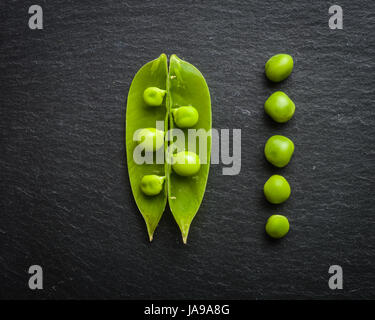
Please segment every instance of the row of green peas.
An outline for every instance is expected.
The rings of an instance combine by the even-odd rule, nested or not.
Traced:
[[[280,135],[274,135],[269,138],[265,144],[264,153],[267,160],[273,165],[279,168],[285,167],[289,163],[294,151],[294,143],[287,137]],[[293,117],[295,110],[295,105],[291,99],[283,92],[277,91],[270,96],[266,101],[264,105],[265,112],[275,121],[279,123],[284,123],[288,121]],[[280,82],[287,78],[291,73],[293,69],[293,58],[287,54],[277,54],[270,58],[265,65],[265,73],[268,79],[274,82]],[[273,204],[280,204],[284,202],[290,197],[291,189],[287,180],[282,175],[272,175],[264,185],[264,194],[267,200]],[[271,215],[267,221],[265,229],[269,236],[276,239],[284,237],[289,232],[289,220],[283,215]]]

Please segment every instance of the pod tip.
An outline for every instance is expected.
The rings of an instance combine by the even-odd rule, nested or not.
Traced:
[[[154,225],[150,225],[150,224],[145,218],[147,229],[147,233],[149,237],[149,241],[152,242],[153,238],[154,230],[155,232],[156,226]]]
[[[189,231],[187,230],[186,232],[182,232],[182,239],[184,244],[187,244],[187,240]]]
[[[186,244],[187,244],[187,240],[189,232],[189,226],[183,224],[182,227],[180,224],[180,229],[182,237],[183,243]]]

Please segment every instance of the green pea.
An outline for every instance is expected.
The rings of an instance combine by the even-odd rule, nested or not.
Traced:
[[[265,72],[268,79],[274,82],[279,82],[287,78],[291,73],[293,69],[293,59],[290,55],[286,54],[277,54],[272,57],[266,62],[265,67]]]
[[[143,96],[145,103],[149,106],[161,106],[161,105],[163,101],[165,93],[166,95],[166,90],[161,89],[156,87],[149,87],[144,91]]]
[[[199,115],[197,110],[194,107],[190,106],[183,106],[172,110],[173,117],[176,124],[179,128],[187,128],[192,127],[197,123],[199,119]]]
[[[274,135],[267,140],[264,151],[265,156],[268,161],[275,166],[280,168],[286,166],[289,162],[293,154],[294,150],[294,143],[288,138],[284,136],[278,135]]]
[[[188,176],[195,175],[200,169],[200,160],[198,155],[193,152],[185,151],[184,151],[177,153],[174,157],[174,162],[172,165],[173,170],[179,175],[182,176]]]
[[[291,99],[284,93],[280,91],[276,91],[266,101],[264,105],[265,111],[273,120],[279,123],[284,123],[291,119],[294,114],[295,110],[295,105]]]
[[[285,216],[281,215],[271,215],[267,221],[265,229],[267,233],[270,237],[278,239],[283,237],[288,233],[289,229],[289,222],[287,218]]]
[[[142,178],[140,186],[143,193],[149,196],[153,196],[157,195],[161,192],[163,188],[163,184],[165,180],[165,177],[160,176],[156,175],[146,175]]]
[[[289,184],[287,180],[282,176],[278,175],[272,175],[267,181],[264,185],[264,194],[266,198],[270,203],[275,204],[279,204],[284,202],[289,198],[291,193],[291,189]]]
[[[164,132],[155,128],[146,128],[141,130],[138,134],[138,143],[143,143],[144,148],[146,152],[152,152],[158,150],[162,147],[164,146]]]

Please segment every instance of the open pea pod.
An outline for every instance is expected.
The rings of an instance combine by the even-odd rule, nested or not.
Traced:
[[[146,223],[149,237],[151,242],[156,227],[165,209],[167,198],[167,184],[165,184],[162,192],[155,196],[148,196],[143,193],[140,186],[141,180],[145,175],[154,175],[165,176],[165,165],[153,163],[151,164],[137,164],[134,160],[133,153],[138,143],[134,139],[134,133],[141,128],[155,128],[156,121],[164,121],[168,115],[165,100],[160,107],[150,107],[146,105],[143,96],[144,91],[149,87],[157,87],[161,89],[166,89],[166,83],[168,74],[167,57],[163,53],[160,57],[144,65],[137,73],[134,78],[130,87],[127,100],[126,121],[126,140],[127,162],[130,183],[135,201]]]
[[[190,225],[198,210],[204,196],[209,170],[211,147],[211,106],[209,90],[204,78],[197,68],[173,55],[170,59],[170,66],[168,71],[166,55],[162,54],[159,58],[148,63],[140,69],[134,78],[129,91],[126,118],[126,143],[129,177],[133,194],[137,205],[146,223],[150,240],[165,208],[167,198],[172,213],[181,231],[184,243],[186,243]],[[163,164],[140,164],[134,160],[134,152],[138,144],[134,139],[136,131],[143,128],[152,128],[151,135],[155,133],[155,125],[157,120],[164,121],[164,131],[167,132],[163,150],[165,157]],[[177,129],[183,133],[182,140],[178,140],[180,153],[175,154],[168,148],[175,144],[173,140],[169,139]],[[196,160],[195,164],[170,164],[173,159],[179,159],[179,154],[184,158],[186,154]],[[164,177],[162,189],[157,190],[148,188],[153,182],[158,181],[159,177]],[[189,129],[195,129],[198,135],[189,136]],[[165,100],[157,95],[160,90],[166,95]]]
[[[168,179],[168,200],[171,211],[181,231],[184,243],[186,243],[190,225],[198,210],[202,201],[204,195],[208,177],[210,163],[211,145],[211,101],[208,87],[204,78],[199,70],[195,67],[187,62],[180,59],[175,55],[172,55],[170,59],[169,75],[167,89],[168,87],[170,130],[176,128],[174,119],[172,114],[173,110],[183,106],[192,106],[198,111],[199,117],[198,122],[190,128],[177,128],[184,132],[185,143],[185,150],[194,152],[199,156],[201,163],[200,170],[194,175],[185,177],[178,174],[169,168],[167,173]],[[191,150],[191,145],[189,145],[188,129],[193,129],[200,130],[200,138],[203,143],[203,147],[198,143],[196,143],[196,150]],[[200,142],[196,138],[195,142]]]

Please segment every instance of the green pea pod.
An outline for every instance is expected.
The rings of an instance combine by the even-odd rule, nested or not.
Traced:
[[[209,90],[205,80],[201,73],[192,65],[180,59],[176,55],[172,55],[170,59],[169,74],[166,55],[162,54],[159,58],[148,63],[140,69],[134,78],[129,91],[126,118],[126,139],[128,171],[133,194],[137,205],[146,222],[150,240],[165,208],[167,199],[172,213],[182,233],[183,242],[186,243],[190,225],[200,206],[204,195],[209,171],[211,148],[211,106]],[[194,124],[192,128],[178,128],[184,132],[183,150],[195,152],[199,157],[201,165],[198,172],[194,171],[191,176],[179,175],[171,169],[170,160],[162,164],[136,164],[133,158],[133,152],[137,145],[133,140],[134,133],[141,128],[154,128],[157,120],[165,120],[164,132],[174,129],[173,109],[183,107],[193,106],[199,115],[191,108],[181,109],[185,111],[194,111],[194,120],[189,123]],[[140,182],[145,175],[152,175],[165,176],[164,188],[162,192],[154,196],[147,196],[141,191]],[[196,150],[191,150],[188,135],[188,129],[203,129],[203,145],[197,145]],[[147,93],[148,105],[146,105],[143,95],[146,89],[151,87],[155,87],[166,91],[166,98],[162,105],[158,106],[160,100],[155,100],[151,93]],[[165,156],[171,160],[173,154],[168,151],[168,146],[174,142],[166,141],[164,145]],[[179,123],[186,124],[190,122],[185,120]]]
[[[140,183],[144,175],[156,175],[165,176],[165,164],[136,164],[133,158],[133,153],[137,144],[133,139],[134,133],[141,128],[154,128],[156,121],[164,121],[168,115],[165,103],[159,107],[148,107],[144,101],[143,96],[144,90],[150,87],[157,87],[161,89],[166,89],[166,85],[168,73],[167,57],[163,53],[159,58],[152,61],[143,66],[137,73],[134,78],[130,87],[127,100],[126,123],[126,140],[127,162],[130,182],[134,198],[139,209],[146,223],[150,241],[152,241],[154,231],[165,209],[167,198],[167,184],[165,184],[162,192],[155,196],[151,197],[141,192]]]
[[[169,101],[168,101],[170,124],[170,130],[174,128],[174,123],[171,109],[183,106],[192,106],[197,109],[199,115],[199,119],[193,129],[203,129],[208,134],[206,146],[204,150],[199,150],[199,144],[195,150],[190,150],[188,142],[188,129],[179,129],[184,132],[185,140],[185,151],[195,151],[201,159],[201,167],[198,173],[190,177],[180,176],[168,168],[167,172],[168,186],[168,196],[170,209],[181,231],[184,243],[186,243],[190,225],[198,210],[202,201],[204,195],[209,172],[211,149],[211,101],[208,87],[203,76],[197,68],[187,62],[180,59],[175,55],[172,55],[170,59],[169,75],[167,84]],[[202,157],[206,159],[202,164]]]

